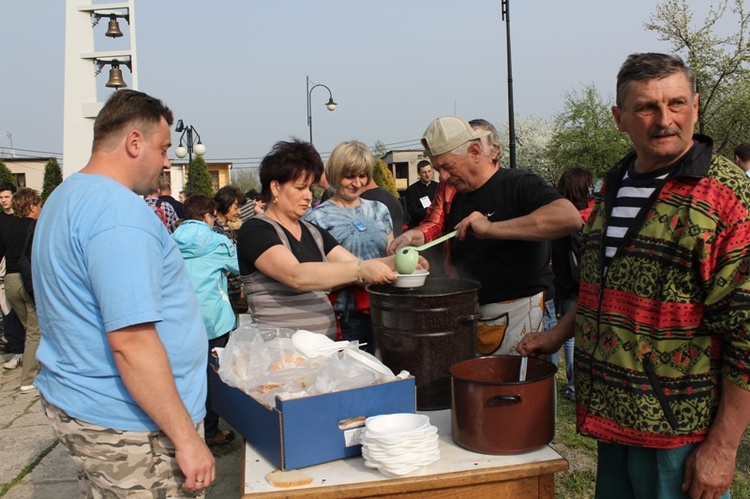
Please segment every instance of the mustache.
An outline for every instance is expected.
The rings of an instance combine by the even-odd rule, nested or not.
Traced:
[[[674,127],[666,127],[653,129],[649,132],[649,137],[660,137],[674,135],[681,137],[681,129]]]

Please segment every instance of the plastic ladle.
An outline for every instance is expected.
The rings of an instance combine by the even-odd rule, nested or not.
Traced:
[[[417,268],[419,256],[419,252],[441,243],[455,236],[458,230],[453,231],[435,240],[418,247],[407,246],[399,250],[395,256],[395,265],[396,271],[400,274],[412,274]]]
[[[522,359],[521,360],[519,372],[519,381],[524,382],[522,381],[526,381],[527,374],[528,358],[529,357],[524,356],[520,358]]]

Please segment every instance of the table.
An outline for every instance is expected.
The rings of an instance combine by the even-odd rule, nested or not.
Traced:
[[[299,471],[312,478],[312,483],[301,487],[279,488],[268,483],[264,476],[276,468],[246,442],[244,450],[243,499],[283,497],[291,498],[306,497],[347,498],[368,497],[397,498],[463,499],[510,497],[537,498],[554,498],[554,473],[567,470],[568,462],[548,446],[535,452],[512,456],[499,456],[475,453],[462,448],[453,442],[450,429],[450,410],[422,412],[430,417],[431,424],[438,427],[440,459],[412,475],[399,478],[387,478],[378,472],[365,466],[363,457],[359,456],[303,468]]]

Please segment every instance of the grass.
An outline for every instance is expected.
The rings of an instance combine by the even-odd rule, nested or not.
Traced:
[[[593,498],[596,478],[596,441],[577,434],[575,428],[575,403],[558,396],[558,408],[555,437],[550,445],[570,463],[568,472],[557,473],[555,477],[555,485],[556,497],[563,498],[580,499]],[[732,499],[750,499],[750,428],[744,434],[737,456],[737,465],[734,480],[730,489]],[[558,393],[561,393],[566,383],[565,376],[564,362],[561,358],[557,379]]]

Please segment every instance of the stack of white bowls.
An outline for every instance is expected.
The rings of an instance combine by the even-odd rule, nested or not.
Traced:
[[[367,418],[365,424],[365,432],[362,438],[362,454],[365,459],[365,466],[377,469],[387,477],[399,477],[413,473],[439,459],[437,427],[430,425],[429,416],[419,414],[399,413],[371,417]]]

